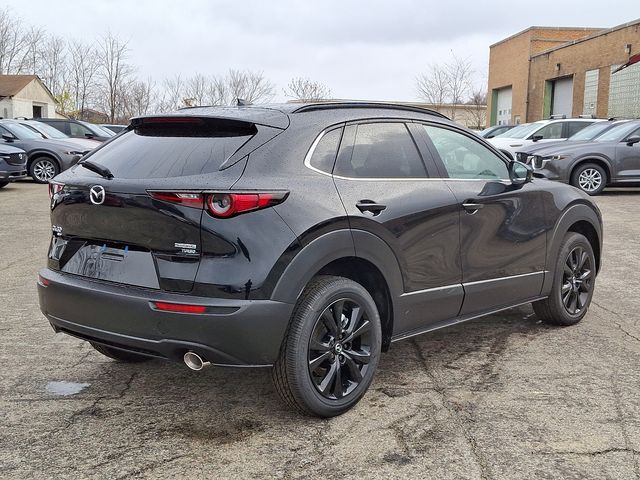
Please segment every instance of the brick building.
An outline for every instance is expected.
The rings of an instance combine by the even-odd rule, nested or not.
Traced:
[[[592,114],[602,118],[613,116],[640,117],[640,64],[635,64],[615,73],[618,67],[626,63],[631,56],[640,52],[640,19],[610,29],[586,28],[531,27],[490,46],[488,108],[490,124],[523,123],[547,118],[552,114],[563,114],[569,116],[587,115]]]

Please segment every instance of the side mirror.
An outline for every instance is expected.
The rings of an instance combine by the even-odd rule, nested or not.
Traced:
[[[94,134],[90,133],[85,133],[85,137],[89,139],[93,139],[95,136]]]
[[[628,146],[632,146],[635,144],[640,142],[640,135],[634,135],[627,138],[626,143]]]
[[[7,142],[12,142],[17,139],[16,138],[13,134],[9,133],[6,133],[2,134],[2,139],[6,141]]]
[[[512,161],[509,165],[509,176],[512,184],[516,185],[520,185],[531,182],[533,175],[533,168],[529,165],[516,161]]]
[[[493,134],[488,135],[486,138],[489,139],[493,138],[496,136]]]
[[[531,138],[533,142],[536,142],[544,138],[542,135],[535,135]]]

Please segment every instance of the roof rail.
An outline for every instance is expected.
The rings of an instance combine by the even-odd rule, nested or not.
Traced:
[[[436,110],[410,105],[380,102],[324,102],[322,103],[306,104],[292,111],[292,113],[299,113],[324,110],[347,108],[368,108],[391,109],[410,111],[418,113],[425,113],[449,120],[449,118]]]
[[[566,114],[553,114],[548,117],[549,120],[561,119],[565,119],[567,118]]]

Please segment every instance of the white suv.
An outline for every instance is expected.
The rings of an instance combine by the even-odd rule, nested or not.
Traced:
[[[597,121],[606,121],[602,119],[572,118],[574,119],[563,119],[543,120],[531,123],[520,125],[488,140],[493,145],[512,159],[516,159],[516,151],[520,151],[524,148],[537,142],[543,142],[554,141],[567,138],[586,127]]]

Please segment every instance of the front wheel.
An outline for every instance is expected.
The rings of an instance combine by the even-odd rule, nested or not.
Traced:
[[[607,182],[607,175],[605,169],[599,165],[592,163],[588,163],[577,166],[571,177],[571,184],[576,187],[579,188],[589,195],[594,196],[602,192],[606,186]]]
[[[0,181],[0,188],[2,188],[9,184],[9,182],[5,181]]]
[[[359,284],[347,278],[332,276],[319,276],[307,286],[296,306],[278,359],[272,371],[272,377],[277,391],[286,403],[305,414],[323,417],[332,417],[343,413],[351,408],[363,397],[372,381],[379,360],[381,348],[381,332],[380,319],[376,305],[368,291]]]
[[[59,168],[57,164],[53,159],[46,157],[41,157],[35,159],[31,164],[29,170],[30,176],[38,183],[47,183],[59,173]]]
[[[534,310],[538,317],[547,323],[566,326],[577,324],[586,314],[594,292],[596,273],[596,265],[594,253],[590,243],[583,235],[573,232],[568,232],[561,245],[555,268],[552,290],[547,299],[533,303]]]

